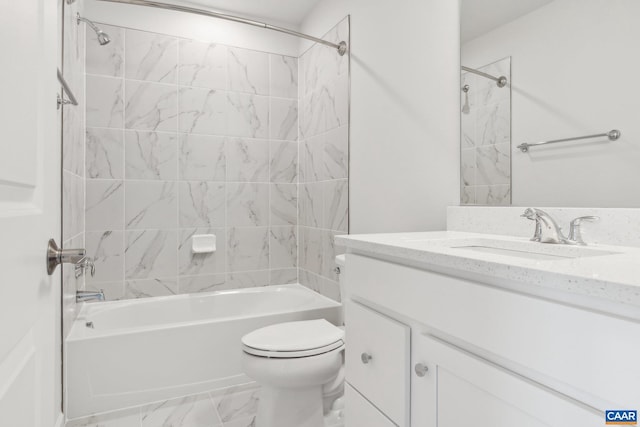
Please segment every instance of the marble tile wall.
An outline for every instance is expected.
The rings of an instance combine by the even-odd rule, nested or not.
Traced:
[[[494,81],[465,71],[461,79],[461,87],[469,85],[468,93],[461,92],[461,106],[468,106],[468,112],[461,112],[461,205],[511,205],[511,93],[510,84],[502,88],[497,87]],[[478,69],[494,76],[506,76],[511,82],[511,58],[506,58]]]
[[[84,86],[85,72],[84,68],[85,40],[84,24],[77,25],[75,13],[81,12],[82,2],[70,4],[63,3],[63,57],[61,71],[81,106],[66,105],[62,107],[63,152],[62,177],[62,248],[81,248],[85,246],[85,187],[86,183],[84,163],[85,138],[84,117]],[[63,337],[67,336],[77,313],[75,298],[76,290],[84,288],[84,277],[75,278],[73,266],[62,265],[63,278],[62,309]]]
[[[315,45],[301,56],[299,69],[300,133],[300,177],[298,221],[299,225],[299,275],[300,283],[334,299],[339,299],[340,294],[337,276],[335,272],[335,255],[344,252],[334,246],[334,235],[348,233],[349,147],[349,55],[340,56],[333,50],[322,45]],[[349,40],[349,18],[347,17],[325,35],[325,39],[336,43]]]
[[[113,300],[298,282],[298,59],[279,55],[106,25],[101,25],[113,41],[104,47],[88,41],[86,53],[86,242],[88,253],[96,259],[96,277],[87,279],[87,289],[104,289],[107,299]],[[197,234],[215,234],[218,249],[212,254],[192,254],[191,237]],[[331,218],[335,224],[340,224],[341,218]]]

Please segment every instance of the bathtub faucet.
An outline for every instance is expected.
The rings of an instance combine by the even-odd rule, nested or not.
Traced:
[[[98,291],[76,291],[76,303],[91,301],[104,301],[105,299],[104,290]]]

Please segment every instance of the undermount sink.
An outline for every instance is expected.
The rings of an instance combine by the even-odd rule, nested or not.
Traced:
[[[613,255],[617,254],[617,252],[580,246],[553,244],[544,244],[531,242],[491,239],[470,239],[463,241],[452,241],[449,247],[453,249],[457,249],[479,253],[489,254],[535,260],[556,260]]]
[[[484,246],[455,246],[452,248],[468,250],[476,252],[507,256],[511,256],[520,258],[540,260],[553,260],[573,258],[568,256],[556,255],[535,252],[531,252],[507,249]]]

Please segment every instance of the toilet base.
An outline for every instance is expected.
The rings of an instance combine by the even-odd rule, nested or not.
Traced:
[[[260,394],[260,401],[256,418],[255,427],[324,427],[322,391],[322,386],[305,388],[287,389],[262,386]]]

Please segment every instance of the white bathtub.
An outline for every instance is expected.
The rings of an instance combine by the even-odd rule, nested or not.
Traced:
[[[341,305],[299,285],[284,285],[200,294],[87,304],[83,306],[66,342],[66,401],[67,417],[71,419],[121,409],[244,383],[250,381],[242,372],[240,362],[241,350],[240,337],[257,328],[280,322],[324,318],[335,324],[341,324]],[[92,322],[92,328],[87,326],[87,322]]]

